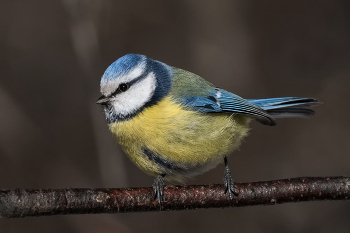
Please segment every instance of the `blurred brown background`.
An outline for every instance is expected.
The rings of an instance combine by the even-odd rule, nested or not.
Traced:
[[[33,0],[1,0],[0,5],[1,28],[0,45],[0,188],[134,187],[151,185],[153,179],[139,171],[121,151],[107,128],[102,109],[94,103],[99,96],[99,80],[105,69],[116,59],[128,53],[139,53],[198,74],[219,86],[246,98],[261,98],[287,96],[314,97],[325,103],[316,109],[317,113],[312,119],[279,119],[277,127],[264,126],[254,122],[251,133],[242,146],[229,160],[234,177],[239,182],[244,182],[305,176],[350,175],[349,135],[350,35],[350,1],[228,1],[163,1],[69,0],[55,1]],[[0,220],[0,233],[33,232],[224,232],[350,232],[350,202],[337,201],[290,204],[272,206],[173,212],[104,215],[62,216]],[[189,182],[195,184],[222,183],[223,165]]]

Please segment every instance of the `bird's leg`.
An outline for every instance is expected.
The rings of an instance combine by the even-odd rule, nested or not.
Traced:
[[[233,199],[235,194],[236,197],[237,195],[238,197],[238,193],[234,191],[234,179],[233,181],[232,177],[228,164],[227,158],[225,155],[224,160],[225,166],[224,177],[225,193],[228,193],[230,199]]]
[[[161,210],[161,203],[163,200],[164,182],[164,180],[165,174],[161,174],[163,175],[158,175],[155,179],[152,186],[155,194],[155,197],[153,198],[157,199]]]

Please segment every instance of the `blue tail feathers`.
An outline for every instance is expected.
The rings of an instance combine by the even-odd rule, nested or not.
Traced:
[[[270,115],[275,118],[304,117],[308,117],[314,115],[314,111],[309,108],[321,104],[317,100],[312,98],[290,97],[283,97],[281,98],[257,99],[249,99],[248,101],[260,107],[266,111]]]

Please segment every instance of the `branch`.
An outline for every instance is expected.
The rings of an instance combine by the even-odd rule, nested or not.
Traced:
[[[347,200],[350,196],[350,177],[305,177],[280,180],[248,183],[236,183],[235,187],[239,195],[230,201],[227,194],[225,194],[223,185],[216,184],[212,185],[172,186],[166,186],[164,192],[164,201],[162,204],[162,210],[179,210],[205,208],[213,208],[236,207],[260,205],[270,205],[294,202],[312,201],[319,200]],[[155,200],[152,188],[88,189],[75,189],[44,189],[32,190],[22,189],[0,190],[0,218],[13,218],[31,216],[37,216],[71,214],[115,213],[136,212],[142,212],[159,211],[159,206]]]

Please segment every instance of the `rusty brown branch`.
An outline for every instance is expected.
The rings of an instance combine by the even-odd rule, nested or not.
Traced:
[[[236,183],[236,189],[239,194],[232,202],[224,192],[223,185],[170,186],[167,186],[164,191],[164,203],[162,203],[162,210],[183,210],[188,209],[211,208],[237,207],[259,205],[270,205],[295,202],[322,200],[347,200],[350,196],[350,178],[346,177],[305,177],[280,180],[248,183]],[[48,189],[30,190],[22,189],[0,190],[0,218],[14,218],[18,217],[71,214],[115,213],[136,212],[159,211],[159,207],[154,199],[152,188],[90,189],[83,189],[73,188],[71,189]]]

